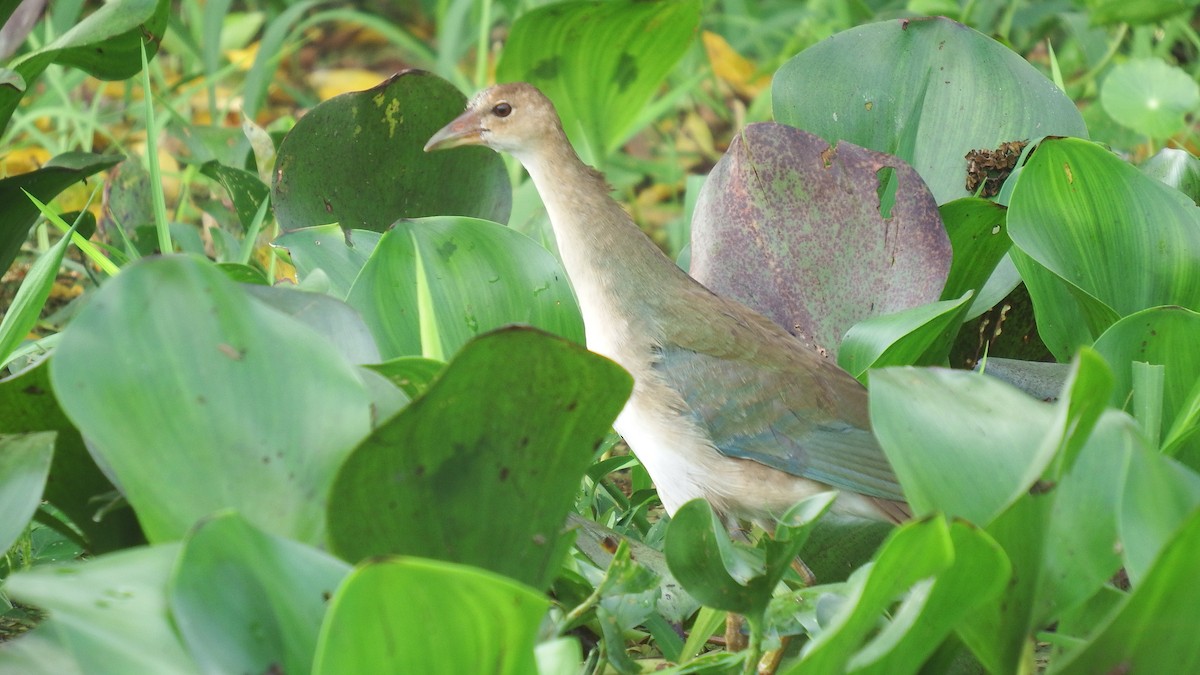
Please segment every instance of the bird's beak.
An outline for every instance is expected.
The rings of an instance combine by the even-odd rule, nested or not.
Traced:
[[[469,145],[479,145],[483,143],[481,133],[483,129],[479,115],[476,111],[468,110],[438,131],[431,137],[424,147],[425,152]]]

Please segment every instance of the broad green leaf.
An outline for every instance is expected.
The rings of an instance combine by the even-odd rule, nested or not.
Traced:
[[[463,111],[466,99],[451,84],[431,74],[412,70],[400,73],[369,90],[344,94],[319,104],[303,116],[283,140],[277,153],[271,196],[276,218],[285,231],[337,222],[344,230],[363,229],[383,231],[400,218],[459,215],[505,222],[510,212],[511,188],[502,160],[487,148],[468,148],[455,153],[424,153],[423,146],[436,131]]]
[[[1165,147],[1137,167],[1144,173],[1182,192],[1196,202],[1200,202],[1200,160],[1187,151],[1177,148]]]
[[[0,512],[5,515],[0,521],[0,550],[7,551],[23,532],[39,506],[50,470],[56,432],[47,431],[27,434],[0,434]]]
[[[1163,426],[1168,429],[1176,419],[1187,412],[1194,387],[1200,378],[1200,314],[1180,307],[1156,307],[1129,315],[1116,323],[1097,339],[1094,347],[1108,361],[1116,378],[1111,403],[1116,407],[1137,406],[1139,396],[1161,397]],[[1134,386],[1132,362],[1164,365],[1164,387],[1160,392],[1139,392]],[[1172,451],[1179,460],[1195,469],[1200,469],[1200,437],[1192,436]],[[1149,440],[1158,446],[1162,440],[1155,432]]]
[[[143,45],[149,59],[156,53],[166,28],[171,4],[168,0],[113,0],[103,4],[49,44],[18,58],[11,68],[24,80],[25,88],[0,86],[0,129],[5,128],[26,91],[33,87],[35,81],[51,62],[79,68],[98,78],[114,80],[128,78],[140,71]]]
[[[1028,258],[1014,257],[1033,298],[1043,339],[1060,360],[1065,360],[1079,344],[1088,344],[1116,319],[1150,307],[1169,304],[1200,310],[1200,212],[1191,200],[1179,192],[1147,176],[1099,146],[1079,139],[1051,139],[1041,143],[1024,169],[1013,194],[1008,221],[1013,244]],[[1034,263],[1047,273],[1029,275]]]
[[[968,310],[973,291],[968,290],[959,299],[936,302],[887,315],[872,317],[853,326],[843,339],[838,355],[838,364],[860,380],[866,380],[868,369],[904,365],[940,365],[946,362],[949,350]]]
[[[1081,648],[1069,654],[1048,671],[1057,675],[1084,675],[1124,671],[1132,673],[1194,672],[1200,669],[1200,644],[1195,639],[1194,627],[1200,619],[1200,585],[1194,583],[1196,551],[1200,549],[1200,510],[1193,509],[1172,536],[1119,612]]]
[[[940,205],[967,195],[964,156],[971,150],[995,149],[1002,143],[1054,135],[1086,137],[1087,130],[1074,103],[1047,78],[1013,50],[962,24],[943,18],[920,18],[881,22],[848,29],[803,51],[776,72],[771,88],[776,121],[810,131],[832,142],[842,140],[905,159],[922,176]]]
[[[383,358],[420,355],[444,360],[477,334],[512,323],[528,324],[583,343],[582,321],[562,265],[553,255],[523,235],[494,223],[467,218],[442,217],[399,222],[381,238],[348,294],[348,302],[359,311],[373,332]]]
[[[59,155],[51,159],[40,169],[0,180],[0,255],[0,270],[7,270],[19,252],[40,212],[24,193],[28,192],[41,201],[48,203],[57,195],[71,185],[122,161],[122,156],[107,156],[88,153],[73,152]]]
[[[525,675],[535,672],[534,645],[549,600],[534,589],[486,570],[440,561],[402,558],[368,562],[351,573],[335,594],[321,630],[313,675],[341,675],[347,673],[411,673],[455,675],[483,671],[496,675]]]
[[[1200,86],[1188,73],[1157,58],[1140,58],[1114,64],[1100,87],[1100,102],[1106,113],[1119,123],[1151,138],[1161,139],[1169,137],[1184,129],[1188,122],[1187,118],[1200,104]]]
[[[1141,582],[1161,550],[1168,545],[1177,530],[1200,504],[1200,475],[1179,463],[1148,448],[1139,448],[1130,454],[1120,505],[1120,532],[1125,568],[1131,581],[1135,586]]]
[[[915,516],[937,511],[984,526],[1029,489],[1053,457],[1056,444],[1044,442],[1054,421],[1055,409],[1028,396],[1005,383],[978,374],[937,369],[893,368],[872,372],[870,407],[872,427],[897,475]]]
[[[737,299],[761,312],[806,342],[836,355],[840,339],[852,326],[868,318],[920,306],[938,300],[951,264],[951,248],[931,194],[915,171],[899,159],[842,142],[833,148],[818,136],[777,124],[752,124],[738,135],[706,181],[695,208],[692,227],[691,274],[713,291]],[[890,204],[881,206],[884,195]]]
[[[348,362],[358,365],[377,363],[380,359],[378,350],[369,329],[354,309],[341,301],[322,294],[310,293],[292,288],[248,285],[243,288],[247,294],[302,323],[331,342]]]
[[[124,508],[111,511],[106,508],[114,498],[115,488],[97,466],[74,425],[67,419],[54,395],[49,376],[49,361],[43,360],[35,366],[13,377],[0,381],[0,433],[11,434],[45,431],[55,431],[53,459],[50,470],[51,480],[46,481],[41,497],[65,514],[83,534],[90,552],[97,554],[145,542],[131,509]]]
[[[358,374],[328,341],[293,319],[254,300],[209,263],[182,255],[135,262],[101,289],[64,332],[51,365],[51,380],[60,402],[127,497],[152,543],[181,538],[197,520],[219,509],[234,507],[262,529],[309,543],[322,542],[326,494],[336,466],[369,429],[368,399]],[[111,364],[101,374],[96,363]]]
[[[858,571],[858,576],[850,580],[851,593],[832,620],[811,642],[796,666],[784,671],[784,675],[819,674],[841,672],[868,664],[857,661],[859,655],[868,662],[885,655],[873,652],[872,645],[862,645],[870,633],[877,625],[880,617],[893,601],[926,578],[939,575],[954,563],[955,552],[949,528],[944,517],[936,516],[927,520],[909,522],[897,528],[885,542],[873,564]],[[981,594],[989,593],[994,580],[990,579],[979,587]],[[886,641],[895,638],[885,629],[879,639]],[[896,656],[905,657],[903,651]]]
[[[253,172],[220,164],[215,160],[211,160],[199,166],[201,173],[219,182],[228,193],[243,229],[249,230],[261,204],[270,194],[269,188]]]
[[[200,668],[209,673],[263,673],[274,670],[288,673],[309,673],[328,600],[351,569],[347,564],[323,552],[300,543],[262,532],[237,513],[228,512],[203,522],[185,538],[167,593],[174,623]]]
[[[331,549],[346,560],[357,561],[373,555],[402,554],[437,558],[478,565],[542,588],[550,584],[558,569],[563,524],[592,455],[629,395],[632,379],[616,365],[567,341],[532,329],[512,327],[490,333],[467,343],[422,396],[370,435],[343,464],[334,483],[328,513]]]
[[[1006,208],[988,200],[970,197],[957,199],[941,206],[939,211],[952,246],[953,259],[940,300],[950,300],[958,298],[968,290],[976,291],[965,320],[980,315],[1010,292],[1020,280],[1014,276],[1008,284],[999,283],[993,293],[981,298],[980,294],[989,284],[1011,245],[1006,226]]]
[[[1046,535],[1042,566],[1037,581],[1035,623],[1048,622],[1094,595],[1120,569],[1122,544],[1118,529],[1118,515],[1126,465],[1132,452],[1141,452],[1143,443],[1136,426],[1128,416],[1110,409],[1100,419],[1086,439],[1074,462],[1057,483],[1051,486],[1053,502],[1045,529]]]
[[[732,542],[723,523],[707,502],[701,499],[691,500],[678,509],[668,525],[664,550],[670,570],[688,592],[706,606],[760,618],[766,610],[773,592],[819,520],[833,503],[837,493],[823,492],[800,502],[780,518],[773,537],[764,537],[755,548]]]
[[[522,13],[513,24],[496,70],[497,82],[526,81],[538,86],[555,103],[567,133],[586,161],[600,163],[636,130],[632,127],[661,83],[694,39],[700,20],[701,3],[697,0],[639,2],[635,0],[583,0],[553,4]]]
[[[373,370],[388,378],[392,383],[406,393],[409,397],[414,398],[418,396],[426,390],[437,375],[441,373],[446,364],[441,361],[419,357],[400,357],[379,363],[368,366]]]
[[[200,672],[174,631],[168,611],[166,592],[167,581],[179,551],[179,545],[172,544],[126,550],[83,562],[40,567],[13,575],[5,581],[4,592],[15,600],[48,611],[49,617],[31,632],[0,649],[0,672],[55,675],[127,675],[131,673],[153,673],[165,675],[189,675]]]
[[[852,657],[849,672],[888,675],[896,673],[917,672],[963,618],[971,613],[977,606],[996,597],[1003,591],[1012,572],[1009,561],[999,546],[983,531],[960,521],[949,523],[949,533],[953,551],[953,563],[939,574],[927,585],[918,583],[892,614],[891,621],[867,646]],[[919,549],[908,552],[915,557],[928,553]]]
[[[323,270],[330,280],[330,294],[339,299],[345,299],[359,274],[382,237],[381,233],[370,230],[353,230],[345,233],[336,223],[304,228],[283,234],[274,241],[273,245],[286,249],[290,254],[301,283],[317,269]]]

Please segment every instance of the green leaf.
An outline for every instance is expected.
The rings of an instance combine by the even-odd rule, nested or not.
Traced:
[[[464,347],[423,395],[369,436],[343,464],[334,483],[328,514],[331,548],[346,560],[357,561],[373,555],[398,554],[425,556],[478,565],[544,589],[559,569],[560,532],[594,448],[601,442],[631,390],[631,378],[615,364],[569,342],[532,329],[512,327],[481,336]],[[479,527],[480,517],[487,517],[487,528]]]
[[[805,542],[814,525],[833,503],[836,493],[824,492],[802,501],[782,517],[774,539],[765,538],[757,550],[731,541],[723,523],[706,500],[697,499],[687,502],[676,511],[669,524],[664,544],[664,552],[671,572],[688,592],[706,606],[760,618],[769,604],[772,592]]]
[[[1194,627],[1200,619],[1200,586],[1194,583],[1196,551],[1200,549],[1200,511],[1193,509],[1171,538],[1122,608],[1085,646],[1067,655],[1048,672],[1059,675],[1106,673],[1125,668],[1129,672],[1193,672],[1200,669],[1200,646],[1195,639]]]
[[[983,531],[959,520],[949,524],[949,535],[953,550],[953,563],[937,575],[929,585],[918,583],[892,614],[891,621],[871,642],[850,659],[850,672],[888,674],[920,671],[921,667],[964,617],[981,604],[995,598],[1003,591],[1012,572],[1008,559],[995,541]],[[908,551],[895,553],[916,558],[929,555],[928,551],[915,547]],[[884,562],[882,556],[871,573]]]
[[[97,554],[145,542],[131,509],[107,510],[104,501],[111,502],[116,490],[94,461],[75,426],[67,419],[54,395],[50,382],[48,360],[44,360],[14,377],[0,380],[0,433],[13,434],[46,431],[55,431],[53,459],[42,498],[64,513],[85,536],[90,553]]]
[[[88,153],[73,152],[59,155],[51,159],[40,169],[0,180],[0,262],[0,270],[6,270],[12,264],[40,212],[23,192],[27,191],[42,202],[49,202],[57,195],[71,185],[122,161],[122,156],[107,156]]]
[[[199,166],[201,173],[219,182],[229,195],[242,227],[248,231],[251,227],[261,203],[268,198],[270,190],[259,178],[256,174],[246,170],[223,165],[213,159]]]
[[[283,234],[272,243],[289,251],[301,283],[317,270],[321,270],[328,276],[330,284],[329,293],[338,299],[345,299],[359,274],[382,237],[381,233],[369,230],[353,230],[345,233],[336,223],[304,228]]]
[[[353,571],[334,595],[320,635],[313,672],[317,675],[382,672],[457,675],[483,670],[496,675],[524,675],[535,672],[534,644],[548,601],[540,592],[506,578],[480,569],[438,561],[402,558],[370,562]]]
[[[55,431],[42,432],[16,435],[0,434],[0,510],[5,516],[0,522],[0,551],[7,551],[23,532],[39,506],[50,469],[54,446]]]
[[[171,544],[112,553],[86,562],[45,566],[12,575],[5,581],[4,592],[17,601],[48,611],[49,617],[35,629],[0,650],[0,673],[94,673],[98,675],[119,675],[131,673],[192,674],[200,672],[174,631],[168,612],[166,593],[167,580],[180,548]]]
[[[1169,427],[1188,411],[1193,390],[1200,377],[1200,352],[1195,348],[1200,342],[1200,314],[1180,307],[1156,307],[1129,315],[1111,326],[1096,342],[1095,348],[1109,362],[1116,379],[1110,402],[1116,407],[1137,406],[1140,397],[1161,398],[1163,423]],[[1161,391],[1140,392],[1134,387],[1133,362],[1163,365],[1164,369],[1164,384]],[[1200,469],[1200,438],[1194,435],[1172,450],[1178,459],[1194,469]],[[1162,440],[1156,430],[1147,430],[1153,445],[1158,446]]]
[[[664,79],[694,39],[700,20],[701,3],[697,0],[639,2],[635,0],[597,1],[561,2],[522,13],[513,24],[496,70],[497,82],[526,81],[538,86],[556,104],[566,131],[587,162],[600,163],[634,132],[634,123]]]
[[[995,149],[1002,143],[1054,135],[1086,137],[1087,130],[1073,101],[1016,52],[968,27],[943,17],[894,20],[860,26],[837,34],[801,52],[776,72],[771,88],[776,121],[812,131],[831,142],[845,140],[870,149],[899,156],[913,166],[924,179],[940,205],[967,195],[964,156],[972,149]]]
[[[763,313],[807,343],[836,354],[840,340],[851,327],[868,318],[912,308],[938,300],[951,265],[951,248],[931,194],[915,171],[901,160],[843,142],[834,148],[817,136],[776,123],[751,124],[740,134],[706,180],[695,209],[692,228],[691,274],[714,292],[737,299]],[[881,192],[890,195],[890,205],[881,207]]]
[[[1035,302],[1042,338],[1060,360],[1066,360],[1078,345],[1090,343],[1116,319],[1150,307],[1175,304],[1200,311],[1200,217],[1194,203],[1179,192],[1147,176],[1094,143],[1075,139],[1051,139],[1041,143],[1024,169],[1011,199],[1008,222],[1014,246],[1028,257],[1013,256]],[[1030,274],[1034,267],[1044,268],[1046,274]]]
[[[1200,160],[1183,149],[1165,147],[1137,167],[1146,175],[1155,179],[1186,194],[1195,202],[1200,202]]]
[[[359,311],[372,331],[384,358],[419,355],[440,360],[455,352],[471,338],[486,331],[512,323],[528,324],[583,343],[582,321],[565,273],[557,258],[525,236],[493,223],[468,218],[446,217],[399,222],[382,237],[348,294],[348,302]]]
[[[973,292],[968,290],[959,299],[936,302],[887,315],[872,317],[853,326],[842,340],[842,346],[838,353],[838,364],[857,378],[866,381],[868,369],[902,365],[940,365],[946,362],[949,350],[968,310]]]
[[[186,537],[170,583],[168,597],[175,625],[202,670],[212,673],[264,673],[273,669],[289,673],[311,672],[318,634],[326,611],[327,601],[351,568],[328,554],[295,541],[265,534],[237,513],[227,512],[205,521]]]
[[[356,365],[373,364],[380,360],[379,353],[369,329],[355,310],[345,303],[326,295],[298,290],[293,288],[249,285],[242,288],[247,294],[300,322],[324,337],[337,348],[344,359]]]
[[[1053,457],[1056,445],[1044,442],[1054,420],[1054,409],[999,381],[974,373],[934,369],[890,368],[871,373],[870,408],[872,427],[897,475],[915,516],[937,511],[985,526],[1029,489]]]
[[[958,298],[968,290],[976,291],[967,319],[977,316],[1008,294],[1019,280],[1014,277],[1009,285],[1002,285],[996,289],[998,296],[980,297],[980,293],[988,284],[1011,245],[1006,226],[1007,213],[1006,208],[988,200],[971,197],[957,199],[941,206],[939,210],[953,249],[953,259],[940,300],[950,300]]]
[[[940,574],[954,563],[955,551],[948,525],[940,515],[930,519],[910,522],[898,527],[886,541],[872,566],[859,569],[858,576],[850,581],[851,592],[839,611],[808,646],[801,660],[790,669],[784,671],[784,675],[844,672],[861,664],[859,657],[868,662],[886,655],[874,653],[868,644],[864,654],[860,652],[868,635],[876,626],[885,609],[903,593],[925,578]],[[895,638],[886,629],[880,637],[885,643]],[[1004,570],[1000,567],[990,572],[994,575]],[[988,578],[987,586],[995,585],[995,580]],[[949,585],[962,584],[961,580],[952,580]],[[896,657],[904,657],[904,652],[897,652]]]
[[[277,154],[271,196],[276,218],[285,231],[337,222],[344,230],[361,229],[383,231],[400,218],[459,215],[505,222],[511,206],[511,185],[502,160],[487,148],[468,148],[455,153],[424,153],[423,145],[438,129],[464,109],[466,100],[451,84],[431,74],[412,70],[398,74],[370,90],[344,94],[319,104],[303,116],[283,140]]]
[[[129,500],[151,542],[180,539],[197,520],[217,510],[233,506],[265,530],[312,544],[322,541],[326,493],[335,467],[369,428],[368,399],[359,375],[329,342],[296,321],[252,299],[211,264],[181,255],[136,262],[105,285],[65,330],[51,366],[51,381],[62,405]],[[286,402],[274,400],[273,392],[287,392]],[[111,364],[101,375],[95,368],[97,362]]]
[[[1200,475],[1175,461],[1146,448],[1139,448],[1129,456],[1124,488],[1120,498],[1119,524],[1126,571],[1133,585],[1140,584],[1161,550],[1169,544],[1176,531],[1200,505]]]
[[[1114,65],[1100,86],[1100,102],[1106,113],[1119,123],[1140,133],[1158,139],[1167,138],[1181,131],[1188,123],[1186,116],[1194,112],[1200,104],[1200,87],[1188,73],[1157,58],[1139,58]]]
[[[410,397],[415,398],[424,392],[435,378],[444,368],[446,364],[441,361],[419,357],[400,357],[383,362],[368,366],[387,378]]]

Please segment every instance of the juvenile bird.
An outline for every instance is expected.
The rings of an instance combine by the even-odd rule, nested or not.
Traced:
[[[866,391],[858,381],[760,314],[735,301],[714,294],[681,270],[643,233],[614,199],[603,176],[581,161],[569,143],[552,102],[531,84],[513,83],[489,87],[470,100],[465,112],[429,138],[425,151],[479,144],[516,157],[527,170],[547,210],[561,256],[582,311],[588,348],[621,364],[635,379],[634,391],[614,425],[649,473],[669,515],[690,499],[705,498],[729,525],[746,518],[771,531],[776,518],[800,500],[820,491],[840,489],[834,511],[897,523],[909,514],[892,469],[869,429]]]

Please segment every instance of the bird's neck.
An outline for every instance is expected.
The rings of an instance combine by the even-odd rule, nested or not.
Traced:
[[[545,143],[535,152],[519,157],[529,173],[543,201],[553,228],[562,260],[576,293],[587,329],[589,346],[603,353],[611,351],[602,343],[646,336],[646,332],[654,332],[658,310],[678,286],[691,281],[636,225],[624,210],[609,194],[609,187],[602,175],[581,161],[564,137]],[[620,345],[606,345],[614,349]]]

